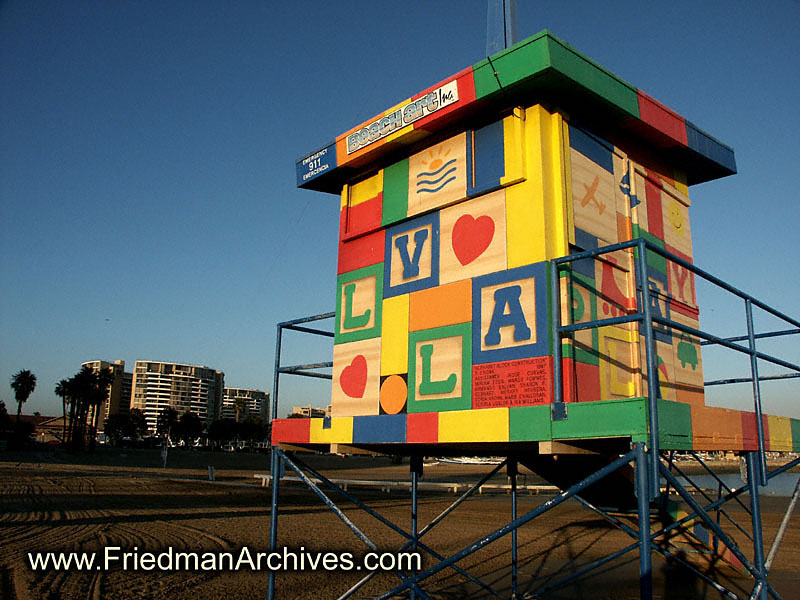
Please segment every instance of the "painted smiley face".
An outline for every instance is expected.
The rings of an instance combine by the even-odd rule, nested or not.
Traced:
[[[675,232],[679,235],[683,236],[683,227],[684,221],[683,214],[679,205],[677,202],[672,202],[669,207],[668,212],[669,220]]]

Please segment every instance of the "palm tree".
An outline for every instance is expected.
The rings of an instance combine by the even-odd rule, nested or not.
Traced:
[[[92,407],[93,411],[90,445],[90,451],[94,450],[96,440],[98,419],[100,410],[108,396],[108,390],[113,380],[113,375],[110,368],[104,368],[94,372],[94,379],[89,402]]]
[[[233,405],[235,412],[236,422],[238,423],[240,419],[240,415],[246,411],[247,405],[244,397],[235,397]]]
[[[63,379],[57,383],[55,387],[55,394],[62,398],[62,444],[66,442],[66,405],[69,401],[71,405],[71,399],[70,380]]]
[[[37,380],[35,375],[29,370],[21,370],[11,377],[11,386],[14,390],[15,394],[15,398],[18,404],[17,419],[17,424],[19,421],[22,404],[24,404],[35,389]]]

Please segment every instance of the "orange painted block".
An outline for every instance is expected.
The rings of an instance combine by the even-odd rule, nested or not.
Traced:
[[[705,406],[705,397],[703,388],[698,388],[685,384],[679,382],[676,386],[675,395],[675,400],[684,403],[696,406]]]
[[[271,437],[273,444],[284,443],[308,443],[310,434],[310,419],[276,419],[272,422]]]
[[[470,200],[440,211],[440,249],[439,280],[442,284],[474,277],[506,269],[506,219],[505,214],[506,200],[504,189]]]
[[[432,444],[438,443],[438,417],[439,413],[433,412],[427,413],[411,413],[407,415],[407,430],[406,437],[407,443]]]
[[[409,297],[409,331],[416,331],[469,322],[472,320],[472,280],[464,280],[411,293]]]
[[[627,217],[617,212],[617,237],[620,242],[627,241],[632,239],[632,221],[630,217]]]
[[[741,411],[715,407],[691,405],[693,445],[695,450],[737,450],[742,449],[744,441]]]

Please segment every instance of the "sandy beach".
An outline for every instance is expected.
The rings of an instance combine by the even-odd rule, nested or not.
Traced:
[[[57,453],[0,454],[0,597],[8,600],[134,598],[211,600],[267,597],[267,572],[142,571],[120,569],[81,571],[32,570],[29,563],[29,552],[102,552],[105,547],[117,547],[122,552],[162,552],[168,549],[202,553],[239,553],[244,546],[253,552],[268,551],[270,493],[252,474],[269,472],[265,455],[171,451],[166,469],[162,468],[158,451],[101,451],[91,457],[73,457]],[[578,570],[581,566],[633,541],[625,534],[574,502],[569,502],[519,530],[519,592],[529,592]],[[359,558],[367,549],[320,500],[298,485],[286,484],[281,487],[278,545],[310,551],[349,551]],[[423,540],[446,557],[507,522],[510,512],[509,496],[497,492],[469,499]],[[557,589],[542,597],[601,599],[638,598],[638,558],[630,552],[597,575]],[[336,598],[360,578],[361,573],[308,571],[278,574],[277,599]],[[408,478],[408,465],[392,465],[386,458],[345,458],[325,456],[310,460],[329,478],[404,480]],[[673,599],[718,598],[720,593],[684,569],[654,556],[655,597]],[[505,597],[510,597],[510,537],[505,537],[458,564],[497,589]],[[791,598],[800,584],[800,529],[795,515],[773,568],[770,581],[784,598]],[[385,492],[360,490],[355,493],[377,511],[407,529],[409,525],[409,494],[405,491]],[[423,588],[434,598],[484,598],[488,594],[450,569],[431,578]],[[347,515],[367,533],[380,549],[393,550],[403,545],[403,537],[345,503]],[[427,464],[424,481],[473,481],[490,469],[484,465]],[[788,498],[762,497],[765,539],[768,547],[777,529]],[[451,493],[421,493],[419,520],[423,527],[455,499]],[[382,573],[354,596],[362,598],[393,587],[399,581],[394,574]],[[749,596],[750,579],[719,575],[739,596]],[[545,501],[549,496],[520,495],[519,514]],[[730,503],[729,514],[746,522],[748,518],[740,506]],[[216,482],[208,482],[208,465],[215,466]]]

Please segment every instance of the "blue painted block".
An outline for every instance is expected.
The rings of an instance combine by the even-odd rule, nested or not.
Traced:
[[[473,278],[473,364],[505,361],[531,357],[551,355],[550,324],[552,319],[549,303],[549,262],[543,262]]]
[[[575,230],[575,245],[579,251],[595,250],[599,248],[599,243],[598,238],[576,227]],[[570,263],[574,272],[593,280],[595,276],[595,259],[587,259],[577,260]]]
[[[388,298],[432,287],[439,286],[439,257],[440,239],[439,212],[434,212],[399,224],[388,228],[385,235],[384,284],[383,297]]]
[[[500,179],[505,175],[503,121],[501,120],[467,133],[467,141],[467,195],[471,197],[485,193],[501,187]]]
[[[406,443],[406,414],[398,414],[396,415],[387,415],[357,416],[353,418],[353,443]]]
[[[570,124],[569,129],[570,146],[609,172],[613,174],[613,146],[604,140]]]

